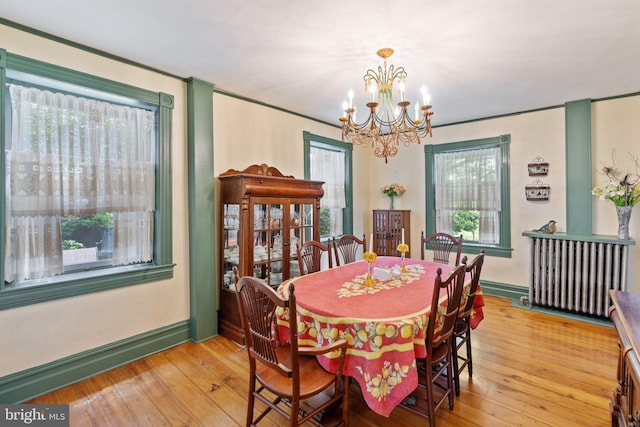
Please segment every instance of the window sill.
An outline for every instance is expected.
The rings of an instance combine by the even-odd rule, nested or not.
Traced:
[[[41,280],[30,281],[22,285],[7,287],[0,292],[0,310],[9,309],[49,301],[132,285],[165,279],[173,277],[173,264],[167,265],[147,265],[129,266],[78,272]]]
[[[487,256],[499,257],[510,258],[513,250],[512,248],[503,247],[491,245],[487,245],[467,243],[463,241],[463,245],[462,252],[470,254],[478,254],[482,249]]]

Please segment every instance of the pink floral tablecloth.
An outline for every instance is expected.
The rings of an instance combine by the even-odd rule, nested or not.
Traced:
[[[406,258],[405,263],[408,272],[398,279],[384,280],[375,279],[376,287],[368,287],[363,284],[368,271],[366,262],[362,261],[292,279],[280,285],[278,292],[288,297],[288,284],[294,282],[298,311],[298,333],[300,345],[311,346],[324,345],[344,337],[349,345],[343,373],[358,381],[369,408],[387,417],[397,405],[415,389],[418,383],[415,359],[427,356],[424,342],[431,305],[431,299],[437,268],[442,268],[443,279],[451,272],[454,267],[427,261]],[[475,328],[482,318],[482,307],[485,303],[479,289],[474,302],[474,311],[471,324]],[[322,366],[329,371],[336,372],[338,360],[336,354],[317,357]],[[401,259],[394,257],[378,257],[374,267],[390,268],[399,263]],[[282,313],[278,320],[282,338],[288,335],[288,313]],[[465,302],[471,279],[467,278],[463,299]]]

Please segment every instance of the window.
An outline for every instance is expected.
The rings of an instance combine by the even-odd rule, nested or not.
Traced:
[[[426,229],[428,234],[437,231],[463,236],[464,245],[466,250],[473,252],[483,249],[489,254],[510,257],[509,170],[509,134],[494,138],[425,146],[427,178],[427,222]]]
[[[323,239],[352,233],[352,204],[351,165],[352,145],[342,142],[304,132],[305,154],[305,179],[324,181],[324,194],[321,200],[320,219],[320,234]]]
[[[5,155],[4,172],[1,176],[5,190],[2,200],[5,214],[1,249],[4,262],[1,269],[4,280],[0,286],[0,308],[6,308],[172,276],[170,238],[170,189],[165,181],[170,174],[170,166],[164,155],[170,147],[170,96],[139,89],[0,51],[6,59],[6,66],[1,69],[2,93],[2,143]]]

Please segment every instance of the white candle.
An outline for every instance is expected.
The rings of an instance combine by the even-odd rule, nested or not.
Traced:
[[[373,252],[372,246],[373,242],[373,234],[370,234],[369,246],[369,250],[367,251],[372,252]]]
[[[403,227],[402,230],[402,244],[405,244],[405,231]]]

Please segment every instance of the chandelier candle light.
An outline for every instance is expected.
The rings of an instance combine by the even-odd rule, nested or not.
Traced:
[[[369,102],[365,105],[370,109],[368,118],[362,123],[358,124],[356,120],[356,109],[353,104],[354,93],[351,89],[348,94],[349,101],[343,103],[344,115],[339,119],[342,123],[342,140],[348,139],[355,145],[372,148],[375,156],[384,159],[388,163],[388,157],[396,156],[400,142],[407,146],[414,142],[420,143],[422,138],[432,135],[430,118],[433,113],[429,104],[430,98],[424,85],[421,91],[423,104],[415,103],[415,118],[411,119],[408,109],[411,103],[405,100],[405,92],[406,86],[405,79],[407,74],[403,67],[396,68],[393,64],[387,66],[387,59],[395,52],[390,48],[383,48],[377,51],[377,55],[384,59],[384,67],[378,66],[377,72],[372,69],[367,70],[363,78],[365,85],[365,91],[369,93]],[[400,102],[394,105],[393,96],[393,84],[397,79],[398,83]]]

